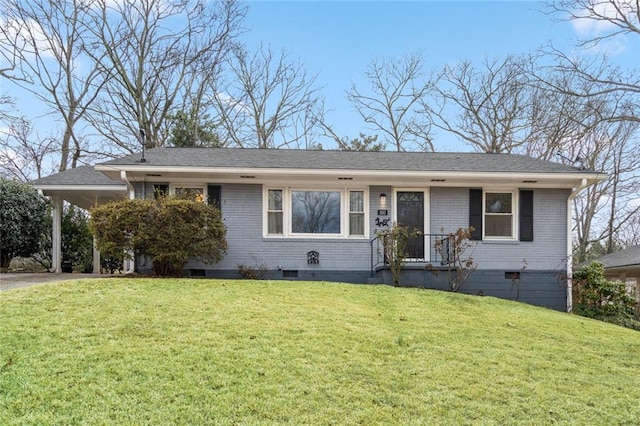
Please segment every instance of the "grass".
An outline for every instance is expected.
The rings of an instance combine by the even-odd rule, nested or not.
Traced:
[[[501,424],[637,424],[640,413],[640,333],[609,324],[507,301],[416,289],[325,283],[256,281],[129,279],[75,280],[0,293],[0,424]]]

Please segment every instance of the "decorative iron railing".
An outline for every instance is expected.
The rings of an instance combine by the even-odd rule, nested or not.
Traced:
[[[422,234],[424,235],[410,238],[405,248],[404,259],[405,263],[420,263],[429,264],[433,266],[445,266],[454,262],[454,246],[455,236],[451,234]],[[384,235],[378,235],[370,241],[371,251],[371,276],[373,277],[376,271],[388,265],[388,258],[385,249],[384,238],[390,238]]]

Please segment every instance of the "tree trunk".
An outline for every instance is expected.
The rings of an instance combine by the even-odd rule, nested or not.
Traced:
[[[0,268],[3,270],[7,270],[13,257],[14,256],[11,256],[7,253],[4,252],[0,254]]]

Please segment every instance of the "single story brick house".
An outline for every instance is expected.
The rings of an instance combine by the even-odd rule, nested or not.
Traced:
[[[396,223],[420,231],[424,236],[407,245],[407,262],[401,284],[431,288],[449,288],[444,275],[436,271],[447,269],[446,254],[435,249],[444,236],[461,228],[474,227],[470,254],[478,266],[462,287],[463,292],[513,299],[561,310],[571,309],[571,209],[572,198],[583,188],[605,178],[602,173],[514,154],[383,152],[234,149],[228,148],[156,148],[147,151],[144,157],[134,154],[92,166],[80,167],[37,180],[33,184],[43,195],[51,198],[54,209],[54,266],[60,271],[60,215],[62,199],[85,208],[121,197],[154,197],[158,192],[185,193],[219,206],[227,229],[228,252],[220,263],[213,265],[191,262],[186,269],[193,276],[216,277],[240,277],[238,266],[267,268],[266,278],[339,281],[359,283],[390,282],[391,278],[377,237],[378,233]],[[150,266],[139,260],[134,268],[141,271]]]

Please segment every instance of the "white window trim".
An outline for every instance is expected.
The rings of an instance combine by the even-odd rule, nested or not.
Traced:
[[[518,220],[519,216],[519,191],[511,188],[507,189],[503,188],[483,188],[482,201],[482,230],[483,232],[482,239],[489,241],[518,241],[519,227],[518,229],[519,224]],[[512,196],[512,235],[507,237],[493,236],[487,236],[486,233],[487,226],[486,225],[486,195],[489,193],[510,193]]]
[[[369,193],[368,188],[362,187],[313,186],[295,186],[275,185],[273,186],[263,185],[263,192],[262,196],[263,202],[263,238],[327,239],[347,239],[360,240],[369,239],[370,227],[369,218],[370,214],[369,203]],[[292,191],[340,192],[340,203],[341,208],[340,213],[340,233],[330,234],[293,233],[291,230],[292,226]],[[349,193],[352,191],[362,191],[364,194],[364,220],[365,224],[364,235],[349,235]],[[268,234],[268,194],[269,190],[283,190],[283,234]]]
[[[392,211],[392,223],[397,225],[398,221],[397,202],[399,192],[422,192],[423,194],[424,209],[423,216],[424,217],[423,234],[431,234],[430,207],[431,200],[430,197],[430,187],[394,187],[392,191],[393,196],[392,201],[393,208]],[[424,259],[420,259],[426,262],[431,262],[431,250],[425,247]],[[418,259],[406,259],[411,261],[415,261]],[[387,206],[389,202],[387,201]]]
[[[425,234],[431,234],[430,225],[430,193],[429,188],[409,187],[394,187],[392,191],[393,196],[392,201],[392,222],[396,225],[398,221],[397,204],[398,192],[422,192],[424,195],[424,210],[423,214],[424,218],[424,224],[423,226]],[[390,203],[387,199],[387,205]]]

